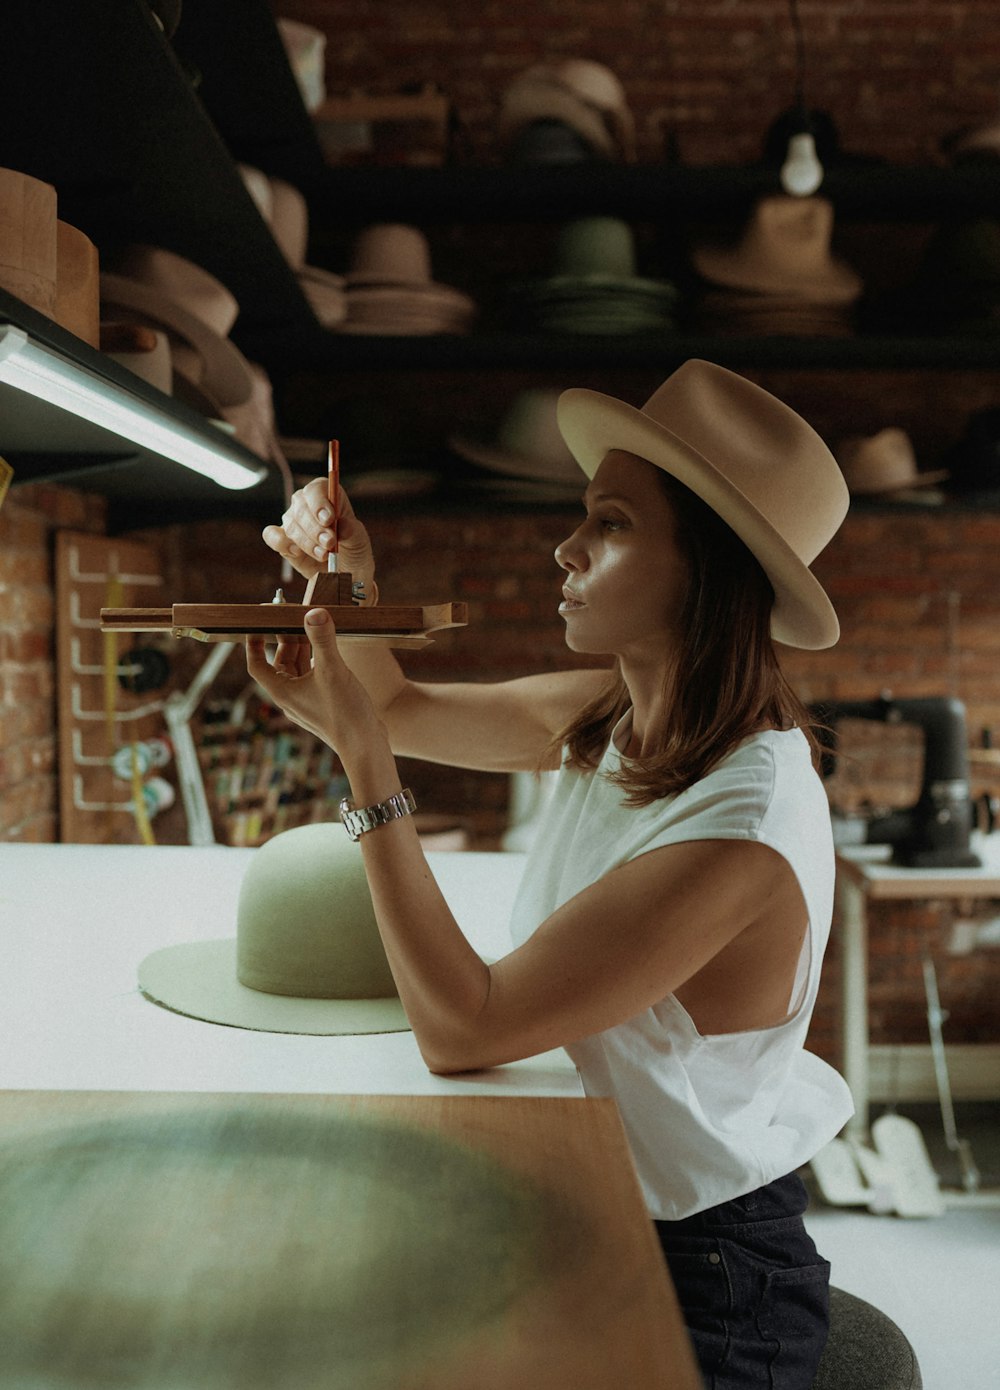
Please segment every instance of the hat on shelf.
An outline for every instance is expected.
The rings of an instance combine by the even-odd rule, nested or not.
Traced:
[[[605,334],[628,333],[672,327],[677,294],[673,283],[638,276],[634,234],[628,222],[613,217],[597,216],[574,220],[560,227],[551,276],[513,283],[509,288],[512,315],[522,324],[526,323],[556,332]]]
[[[309,231],[308,206],[300,190],[287,181],[270,176],[254,166],[242,163],[237,166],[241,177],[284,258],[296,275],[303,293],[323,327],[331,328],[342,322],[346,315],[343,277],[320,267],[306,264]]]
[[[487,470],[497,478],[507,481],[517,480],[538,487],[538,492],[554,499],[579,499],[582,488],[580,468],[562,436],[557,419],[557,408],[560,392],[554,389],[529,388],[516,393],[493,434],[485,438],[457,432],[449,437],[449,446],[455,453]]]
[[[338,822],[300,826],[276,835],[255,851],[242,882],[238,901],[236,937],[166,946],[146,957],[139,966],[139,985],[145,995],[173,1011],[211,1022],[267,1032],[325,1035],[400,1032],[409,1028],[382,945],[360,850]]]
[[[497,127],[498,139],[509,150],[522,132],[539,122],[557,122],[578,134],[592,154],[603,158],[632,160],[635,156],[634,124],[621,83],[613,72],[603,65],[586,59],[568,59],[553,65],[534,65],[515,77],[503,94]]]
[[[472,297],[453,287],[433,281],[430,247],[425,234],[417,228],[406,224],[374,224],[362,230],[352,248],[350,269],[345,277],[346,318],[336,329],[347,334],[396,335],[445,333],[462,334],[470,330],[477,306]]]
[[[166,332],[171,344],[175,392],[180,397],[188,386],[194,407],[218,416],[223,407],[243,404],[250,398],[253,384],[248,362],[227,336],[238,316],[238,303],[227,287],[202,267],[166,248],[135,244],[126,249],[116,263],[115,271],[100,274],[101,316],[108,320],[128,320]]]
[[[144,381],[167,395],[173,394],[173,373],[170,343],[166,333],[135,322],[102,321],[100,325],[99,350]]]
[[[519,130],[513,138],[508,151],[510,162],[516,164],[576,164],[593,159],[593,149],[575,129],[557,120],[547,119],[535,121]]]
[[[950,476],[947,470],[920,472],[911,438],[907,432],[897,427],[887,427],[870,436],[852,436],[841,440],[834,451],[851,493],[860,496],[878,496],[909,493],[934,488]]]
[[[715,510],[757,558],[775,591],[770,630],[774,640],[796,648],[821,649],[834,645],[840,633],[833,605],[809,567],[835,534],[848,511],[849,494],[841,469],[820,436],[792,409],[747,379],[709,362],[691,359],[678,368],[639,409],[597,392],[577,387],[561,394],[558,409],[559,429],[587,477],[593,477],[608,451],[622,449],[643,458],[675,477]]]
[[[696,247],[691,256],[696,270],[710,283],[757,294],[771,294],[816,304],[842,305],[855,302],[864,288],[860,277],[849,265],[832,255],[833,205],[825,198],[776,195],[758,200],[736,246],[730,248]]]
[[[56,305],[57,287],[57,194],[52,185],[13,169],[0,168],[0,287],[41,313],[53,318]]]
[[[833,335],[851,332],[850,313],[863,290],[863,281],[851,267],[831,253],[833,206],[826,198],[777,195],[758,200],[737,244],[731,247],[699,246],[692,249],[692,264],[705,283],[698,302],[698,316],[701,328],[765,334]]]

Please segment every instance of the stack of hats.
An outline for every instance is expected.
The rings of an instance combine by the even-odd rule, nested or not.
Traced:
[[[351,267],[345,278],[346,317],[334,327],[337,332],[360,335],[401,335],[466,334],[471,328],[477,309],[475,301],[462,291],[433,281],[429,243],[421,230],[405,224],[376,224],[361,231],[352,250]]]
[[[758,201],[738,243],[733,248],[696,247],[692,254],[693,266],[706,284],[698,300],[698,326],[705,331],[754,335],[845,336],[853,332],[853,310],[864,288],[861,279],[853,269],[830,253],[834,211],[829,201],[819,197],[802,198],[776,194]]]
[[[666,281],[638,277],[634,236],[627,222],[611,217],[590,217],[569,222],[559,231],[553,275],[510,286],[511,311],[520,326],[530,326],[561,333],[602,334],[628,334],[674,327],[673,313],[677,297],[676,286]]]
[[[498,121],[498,138],[508,160],[525,163],[570,163],[588,159],[635,160],[634,122],[620,81],[606,66],[586,59],[568,59],[552,66],[536,65],[517,76],[504,93]]]
[[[307,203],[300,190],[286,181],[268,175],[253,166],[242,164],[239,168],[242,179],[282,253],[298,279],[301,288],[323,328],[334,328],[343,322],[347,314],[344,279],[338,274],[306,263],[309,228]]]
[[[564,502],[579,502],[585,481],[579,465],[563,439],[557,420],[558,389],[530,388],[517,393],[492,435],[485,436],[457,433],[448,438],[449,446],[456,454],[486,471],[477,475],[464,474],[461,481],[464,486],[520,500]]]
[[[103,350],[137,375],[211,419],[224,421],[238,440],[261,457],[273,457],[276,437],[271,384],[263,369],[247,360],[228,336],[238,316],[239,304],[226,286],[204,268],[165,248],[136,243],[124,249],[115,263],[115,271],[100,274],[101,336]]]
[[[934,506],[944,499],[937,487],[949,477],[948,470],[919,471],[913,443],[906,431],[897,427],[887,427],[869,436],[853,436],[842,439],[834,451],[852,495],[857,497],[886,498],[896,501],[911,501]]]

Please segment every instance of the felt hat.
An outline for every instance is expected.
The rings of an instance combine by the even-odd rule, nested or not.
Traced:
[[[620,81],[608,67],[588,59],[571,58],[552,65],[535,65],[517,76],[504,92],[497,130],[502,141],[508,144],[522,129],[540,121],[555,120],[576,131],[596,154],[633,160],[635,156],[634,122]]]
[[[124,252],[113,273],[105,272],[100,276],[101,312],[106,319],[129,319],[166,332],[175,348],[174,369],[176,376],[187,378],[218,406],[241,405],[249,399],[253,387],[247,361],[227,336],[238,316],[239,304],[227,288],[204,268],[167,249],[145,245],[133,245]]]
[[[236,937],[164,947],[144,959],[139,968],[139,986],[146,995],[170,1009],[202,1020],[262,1031],[322,1035],[398,1032],[409,1028],[382,946],[359,846],[350,840],[342,825],[336,822],[302,826],[277,834],[256,851],[240,886]]]
[[[566,441],[587,477],[593,477],[608,451],[619,449],[635,454],[674,476],[716,511],[757,558],[775,591],[771,630],[774,640],[796,648],[819,649],[835,645],[840,628],[831,602],[809,567],[837,531],[848,510],[849,493],[839,466],[820,436],[793,410],[747,379],[709,362],[692,358],[676,370],[640,409],[592,390],[575,388],[562,393],[558,408],[559,425]]]
[[[350,269],[346,276],[347,319],[335,326],[338,332],[358,334],[418,334],[467,332],[477,309],[474,300],[460,289],[433,281],[429,242],[422,230],[406,224],[382,223],[364,227],[353,244]]]
[[[500,421],[494,437],[477,437],[461,433],[452,434],[448,442],[455,452],[494,473],[547,484],[559,484],[571,495],[578,497],[582,489],[579,468],[559,429],[557,411],[560,392],[554,389],[528,388],[517,393]]]
[[[830,254],[834,207],[826,198],[777,195],[758,199],[737,245],[731,248],[699,247],[692,251],[693,267],[709,282],[755,293],[772,294],[826,304],[853,303],[862,293],[863,281],[852,268]]]
[[[845,437],[836,448],[835,452],[851,494],[877,496],[932,487],[949,478],[948,470],[919,472],[912,441],[906,431],[896,427],[887,427],[870,436]]]

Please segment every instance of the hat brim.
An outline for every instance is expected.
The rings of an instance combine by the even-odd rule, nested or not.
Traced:
[[[909,492],[938,486],[950,478],[949,470],[937,470],[914,474],[906,480],[897,480],[890,483],[879,482],[877,478],[871,478],[858,482],[852,482],[848,478],[848,484],[852,493],[859,496],[888,496],[901,492]]]
[[[743,541],[758,560],[774,589],[775,599],[771,617],[772,639],[788,646],[812,650],[826,649],[836,643],[841,632],[835,610],[819,581],[778,532],[740,490],[695,449],[642,412],[614,398],[583,388],[574,388],[562,393],[558,405],[558,419],[563,437],[586,475],[592,479],[606,454],[616,448],[637,455],[675,477],[710,506]]]
[[[118,275],[103,273],[100,278],[100,295],[102,310],[124,311],[179,337],[197,351],[204,361],[204,372],[201,384],[209,394],[227,406],[244,404],[250,397],[253,384],[247,361],[231,341],[215,332],[194,315],[154,288]]]
[[[139,966],[138,987],[151,1000],[175,1012],[209,1022],[258,1031],[310,1035],[356,1035],[410,1031],[410,1026],[399,998],[351,999],[322,999],[272,995],[242,985],[237,978],[236,937],[166,946],[148,955]]]
[[[572,459],[558,459],[510,452],[497,444],[456,433],[449,436],[447,442],[453,452],[469,461],[505,477],[549,484],[556,484],[565,489],[570,496],[579,497],[582,487],[579,470]]]

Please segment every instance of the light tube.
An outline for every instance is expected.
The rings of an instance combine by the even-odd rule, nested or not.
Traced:
[[[0,381],[102,427],[162,457],[194,471],[233,491],[252,487],[268,473],[265,463],[256,468],[227,451],[225,436],[220,432],[219,446],[210,445],[196,429],[164,415],[126,389],[33,342],[23,330],[11,324],[0,324]]]

